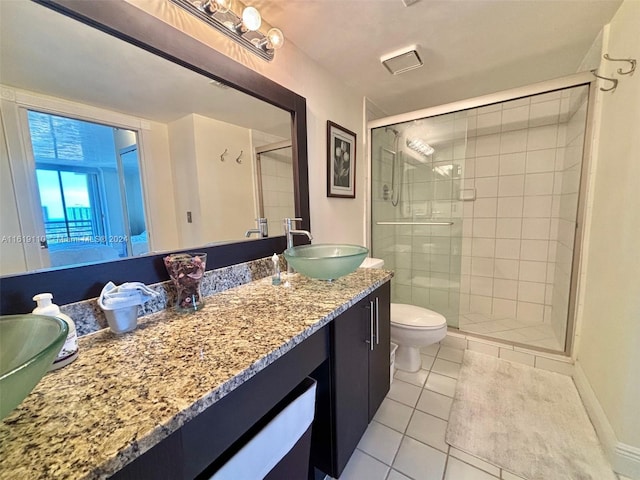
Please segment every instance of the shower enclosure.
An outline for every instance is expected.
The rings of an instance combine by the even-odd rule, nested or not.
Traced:
[[[425,307],[445,315],[449,326],[466,333],[557,352],[569,352],[574,287],[574,250],[581,189],[581,176],[589,91],[589,82],[579,75],[580,81],[551,83],[548,91],[539,86],[456,104],[371,122],[371,256],[384,259],[386,267],[395,270],[391,301]]]

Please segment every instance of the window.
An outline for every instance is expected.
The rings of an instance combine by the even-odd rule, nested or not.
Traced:
[[[137,137],[135,131],[29,110],[28,115],[30,136],[35,160],[36,175],[51,265],[56,266],[112,259],[141,254],[148,251],[145,216],[137,148]]]

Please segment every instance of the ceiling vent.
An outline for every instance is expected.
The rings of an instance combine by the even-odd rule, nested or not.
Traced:
[[[380,59],[383,64],[391,74],[396,75],[402,73],[421,67],[423,63],[417,51],[417,45],[412,45],[402,49],[383,56]]]

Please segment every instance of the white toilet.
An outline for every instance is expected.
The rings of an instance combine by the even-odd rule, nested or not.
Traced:
[[[413,305],[391,303],[391,340],[398,345],[395,357],[395,367],[401,370],[412,372],[419,371],[422,361],[419,349],[438,342],[445,338],[447,331],[446,317],[436,312]],[[361,267],[368,268],[380,268],[384,267],[384,261],[380,259],[366,258]]]
[[[395,361],[395,365],[398,369],[411,372],[419,371],[422,361],[420,350],[421,348],[438,342],[445,338],[447,331],[446,319],[443,315],[428,309],[412,305],[391,303],[391,340],[398,345]]]

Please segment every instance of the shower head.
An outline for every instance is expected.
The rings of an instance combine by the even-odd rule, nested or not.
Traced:
[[[387,126],[386,128],[385,126],[385,132],[387,131],[391,131],[397,136],[399,135],[399,131],[391,127]]]

